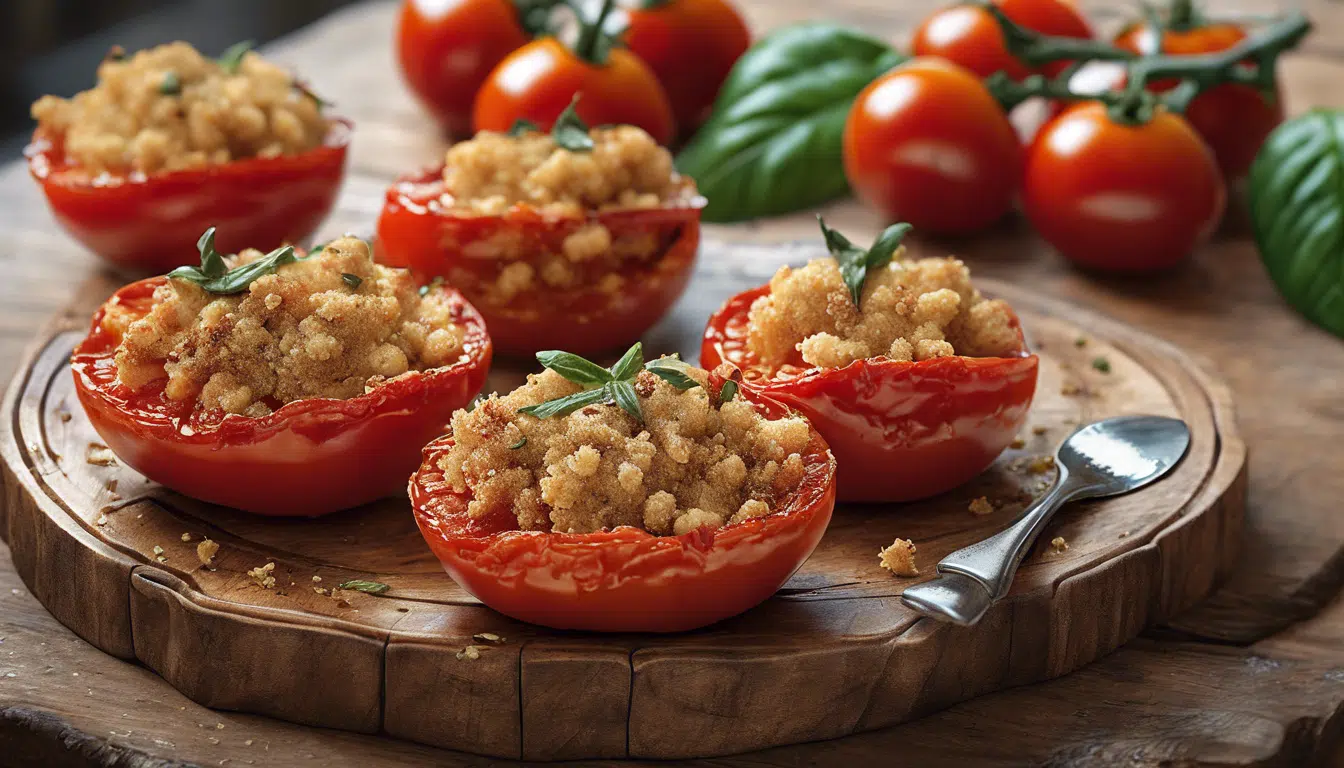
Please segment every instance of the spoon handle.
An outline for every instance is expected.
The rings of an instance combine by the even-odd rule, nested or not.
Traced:
[[[1017,568],[1042,530],[1062,504],[1072,497],[1075,490],[1063,465],[1059,465],[1060,476],[1051,490],[1035,502],[1008,528],[986,539],[950,553],[936,565],[940,573],[958,573],[972,578],[984,585],[994,599],[1002,598],[1008,592]]]

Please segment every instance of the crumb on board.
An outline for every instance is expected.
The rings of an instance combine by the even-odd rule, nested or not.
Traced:
[[[501,644],[505,641],[505,638],[497,634],[488,632],[481,632],[473,635],[472,639],[478,643]]]
[[[1032,433],[1035,435],[1044,435],[1048,431],[1048,427],[1041,425],[1037,425],[1032,427]]]
[[[91,442],[87,444],[86,455],[86,462],[91,465],[107,467],[108,466],[114,466],[116,462],[115,456],[107,446],[101,443],[95,442]]]
[[[1016,437],[1010,444],[1011,449],[1020,449],[1024,447],[1026,443],[1024,439],[1020,437]]]
[[[975,515],[980,516],[988,515],[994,513],[994,507],[985,496],[980,496],[969,503],[968,510]]]
[[[275,562],[269,562],[261,566],[256,567],[247,571],[247,575],[259,586],[266,589],[273,589],[276,584],[275,578],[272,574],[275,569]]]
[[[1051,540],[1050,545],[1055,553],[1062,553],[1068,550],[1069,546],[1065,538],[1061,536],[1056,536]]]
[[[881,567],[900,577],[911,577],[918,576],[919,572],[914,561],[916,547],[912,540],[896,538],[891,545],[879,551],[879,562]]]
[[[220,545],[208,538],[201,541],[197,546],[196,550],[198,558],[203,566],[210,566],[216,554],[220,549]]]
[[[105,526],[109,521],[109,517],[105,514],[101,514],[96,521],[96,525],[101,526]]]
[[[318,575],[314,574],[311,578],[311,579],[314,583],[318,583],[322,582],[322,579],[320,575]]]
[[[317,587],[313,587],[313,591],[317,594],[325,596],[329,596],[333,593],[331,590],[321,587]]]
[[[1082,391],[1081,387],[1077,384],[1072,382],[1067,382],[1061,386],[1060,393],[1065,396],[1074,396],[1079,395]]]
[[[479,659],[481,647],[473,645],[466,645],[461,651],[457,652],[456,657],[459,660],[474,660]]]
[[[192,534],[189,532],[185,532],[181,534],[180,539],[183,542],[188,542],[188,543],[192,541]]]
[[[1123,531],[1119,534],[1119,538],[1125,538],[1129,536],[1131,532],[1127,530]]]
[[[1055,458],[1051,455],[1037,456],[1027,464],[1027,471],[1033,474],[1042,474],[1051,470],[1055,465]]]

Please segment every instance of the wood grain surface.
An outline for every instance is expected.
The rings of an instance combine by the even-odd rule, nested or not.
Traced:
[[[1244,551],[1223,590],[1155,634],[1062,679],[976,699],[913,723],[821,744],[775,749],[742,757],[743,764],[798,765],[843,760],[852,763],[1109,765],[1121,759],[1140,764],[1296,765],[1331,762],[1339,743],[1339,710],[1344,698],[1344,609],[1335,597],[1344,575],[1344,525],[1333,509],[1344,484],[1331,450],[1344,433],[1337,383],[1344,374],[1344,345],[1307,325],[1280,303],[1234,215],[1230,226],[1186,268],[1164,281],[1103,281],[1070,271],[1019,221],[969,241],[917,243],[927,254],[953,250],[971,261],[977,273],[995,275],[1115,317],[1169,339],[1230,381],[1252,457]],[[138,667],[114,661],[60,629],[7,569],[0,565],[0,648],[0,740],[0,764],[153,765],[160,760],[288,765],[311,758],[331,764],[485,764],[479,760],[372,736],[355,736],[200,709]],[[275,48],[274,55],[301,68],[359,124],[346,196],[326,232],[368,231],[388,178],[433,159],[442,145],[394,79],[388,51],[392,6],[379,3],[338,15]],[[38,326],[69,301],[86,310],[113,284],[53,226],[22,166],[0,169],[0,262],[8,278],[0,287],[0,366],[12,366]],[[1344,68],[1344,6],[1309,2],[1319,28],[1301,52],[1284,60],[1283,80],[1288,111],[1344,103],[1336,87]],[[822,7],[799,0],[743,2],[755,30],[825,14],[900,40],[930,3],[845,0]],[[792,240],[811,233],[807,216],[797,216],[739,227],[711,227],[710,235],[728,241]],[[852,203],[836,203],[827,216],[862,239],[882,222]],[[455,727],[466,713],[434,712],[440,728]],[[415,693],[405,698],[386,707],[416,708]],[[483,680],[461,679],[445,683],[472,687]]]

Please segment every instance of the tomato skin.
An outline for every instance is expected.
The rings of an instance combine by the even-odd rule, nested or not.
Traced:
[[[468,302],[452,291],[459,317],[467,329],[465,358],[453,365],[394,380],[368,394],[346,400],[316,398],[292,402],[261,418],[193,412],[194,403],[174,403],[163,397],[163,381],[135,391],[117,383],[113,355],[117,342],[101,323],[109,305],[116,303],[150,310],[153,291],[167,279],[160,276],[125,285],[94,315],[88,336],[73,350],[72,367],[76,392],[97,433],[124,463],[164,486],[193,498],[268,516],[316,516],[365,503],[398,492],[418,462],[423,444],[441,434],[453,410],[465,406],[483,387],[493,351],[482,320]]]
[[[1038,232],[1065,256],[1081,266],[1111,272],[1143,272],[1171,268],[1209,238],[1221,218],[1226,202],[1225,187],[1212,153],[1185,119],[1160,110],[1147,125],[1129,126],[1112,122],[1103,104],[1091,102],[1076,105],[1042,128],[1029,150],[1023,200],[1027,216]]]
[[[970,5],[955,5],[937,11],[926,19],[916,30],[911,47],[915,56],[936,56],[963,66],[982,78],[1003,70],[1014,80],[1020,80],[1038,71],[1028,67],[1010,54],[1006,47],[998,24],[986,10]],[[1090,24],[1069,0],[995,0],[997,4],[1008,17],[1020,25],[1050,35],[1089,39],[1094,36]],[[1051,77],[1068,66],[1068,62],[1060,60],[1039,69]]]
[[[323,145],[299,155],[244,159],[200,169],[90,179],[86,172],[66,160],[59,138],[37,131],[25,151],[31,176],[40,184],[54,217],[73,238],[117,268],[136,274],[164,273],[178,266],[199,263],[196,242],[205,228],[218,227],[217,248],[226,253],[254,247],[266,250],[310,236],[332,210],[344,175],[346,154],[353,127],[349,121],[336,120]]]
[[[842,135],[845,174],[858,197],[893,220],[909,222],[918,230],[944,234],[974,233],[999,220],[1011,207],[1022,173],[1023,151],[1013,126],[980,80],[962,67],[934,58],[918,58],[897,67],[872,82],[855,98]]]
[[[750,45],[751,36],[744,20],[728,0],[669,0],[665,5],[624,9],[629,24],[624,39],[627,47],[650,67],[667,93],[676,123],[683,134],[688,134],[707,119],[720,88],[734,64]]]
[[[684,198],[659,209],[636,209],[589,212],[577,218],[547,214],[522,203],[499,215],[476,215],[455,212],[438,201],[444,190],[441,170],[429,170],[403,178],[389,188],[378,224],[376,250],[380,262],[410,269],[425,280],[441,276],[469,299],[484,316],[496,349],[507,356],[526,357],[544,349],[562,349],[585,356],[630,345],[663,317],[683,292],[691,276],[700,236],[699,215],[705,201],[688,185]],[[544,287],[519,294],[501,306],[490,294],[503,267],[511,263],[492,256],[472,256],[472,246],[499,236],[525,238],[532,263],[539,269],[543,256],[561,252],[564,238],[590,221],[599,222],[611,232],[613,240],[652,233],[661,248],[648,262],[624,272],[625,284],[615,296],[600,290],[597,275],[573,288]]]
[[[979,475],[1015,439],[1026,418],[1035,391],[1039,360],[1024,350],[1017,357],[995,358],[948,357],[919,362],[903,362],[879,358],[861,360],[839,369],[811,369],[798,357],[780,373],[762,367],[747,347],[748,314],[753,300],[770,292],[769,284],[733,296],[709,319],[702,342],[700,365],[709,370],[726,361],[743,370],[742,390],[754,397],[771,400],[804,414],[826,440],[837,459],[839,500],[849,502],[885,502],[917,500],[948,491]]]
[[[470,495],[455,493],[445,482],[437,461],[452,445],[447,436],[426,446],[421,469],[410,479],[410,500],[421,532],[448,575],[492,609],[517,619],[554,628],[614,632],[680,632],[698,628],[746,611],[772,596],[812,553],[830,522],[836,498],[835,460],[816,431],[804,456],[805,474],[800,488],[777,513],[729,525],[716,531],[701,530],[679,536],[657,536],[631,526],[583,535],[517,530],[517,520],[506,510],[474,520],[465,514]],[[773,403],[755,401],[767,418],[783,417],[786,411]]]
[[[471,133],[473,104],[477,92],[495,66],[510,53],[528,42],[528,37],[520,25],[513,5],[507,0],[464,0],[448,3],[425,0],[403,0],[398,18],[395,46],[401,71],[408,85],[420,101],[452,136],[467,136]]]
[[[495,68],[477,93],[473,113],[475,130],[506,131],[519,119],[528,119],[547,131],[577,93],[582,95],[575,110],[587,125],[630,124],[642,128],[661,144],[668,144],[675,136],[675,125],[668,97],[651,69],[629,50],[618,48],[612,50],[605,65],[595,65],[583,60],[557,40],[549,37],[535,40],[510,54]]]
[[[1185,117],[1214,152],[1225,178],[1231,181],[1245,176],[1265,139],[1285,118],[1280,90],[1276,86],[1273,100],[1268,100],[1254,87],[1236,83],[1227,83],[1215,87],[1197,96],[1186,110]],[[1211,24],[1186,31],[1168,31],[1162,36],[1161,53],[1177,56],[1198,55],[1224,51],[1246,40],[1247,32],[1234,24]],[[1135,24],[1123,31],[1115,41],[1117,46],[1142,54],[1157,53],[1155,36],[1145,24]],[[1158,81],[1149,85],[1150,90],[1161,92],[1176,86],[1174,81]]]

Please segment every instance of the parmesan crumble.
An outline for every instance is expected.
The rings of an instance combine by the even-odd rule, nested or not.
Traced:
[[[920,575],[919,571],[915,564],[914,557],[916,547],[912,540],[896,538],[891,545],[879,551],[879,563],[881,567],[900,577],[915,577]]]

